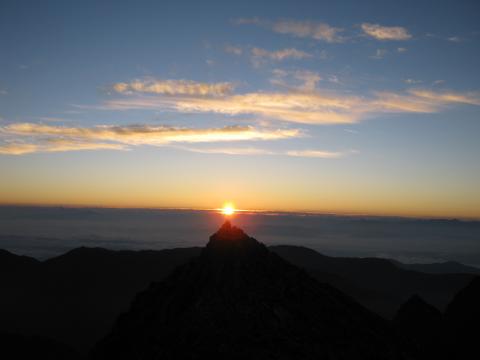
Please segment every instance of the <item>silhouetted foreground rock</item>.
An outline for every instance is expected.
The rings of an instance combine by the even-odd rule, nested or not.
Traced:
[[[445,315],[446,339],[446,343],[449,349],[448,352],[449,359],[480,359],[480,348],[479,344],[480,334],[480,277],[476,277],[468,286],[459,292],[448,306]]]
[[[419,296],[414,296],[401,307],[394,319],[394,323],[399,335],[404,336],[410,340],[409,349],[421,359],[443,360],[480,359],[480,347],[478,346],[480,317],[480,277],[475,277],[468,286],[458,292],[447,308],[443,316],[438,310],[426,303]]]
[[[36,336],[27,336],[9,333],[0,333],[0,358],[7,360],[32,360],[36,359],[55,360],[75,360],[79,359],[79,355],[69,346],[47,338]]]
[[[421,359],[440,359],[444,354],[440,345],[442,341],[443,331],[443,317],[440,311],[431,305],[427,303],[418,295],[414,295],[405,303],[401,306],[393,320],[395,326],[399,334],[409,339],[413,350],[418,354]]]
[[[226,222],[211,238],[199,257],[178,268],[166,280],[151,285],[149,289],[139,294],[128,312],[120,316],[111,333],[94,348],[91,355],[95,359],[166,359],[397,359],[406,359],[400,345],[388,323],[331,286],[317,282],[302,270],[285,261],[239,229]]]

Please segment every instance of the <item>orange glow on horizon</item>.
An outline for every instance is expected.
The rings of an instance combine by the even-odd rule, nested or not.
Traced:
[[[226,216],[230,216],[234,214],[236,210],[233,204],[231,203],[225,203],[222,209],[221,210],[222,214],[224,214]]]

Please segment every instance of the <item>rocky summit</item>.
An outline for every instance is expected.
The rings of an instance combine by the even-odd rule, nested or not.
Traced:
[[[93,359],[140,359],[144,360],[163,359],[354,359],[406,359],[411,357],[406,355],[388,322],[369,311],[332,286],[316,281],[304,271],[284,260],[238,228],[226,223],[214,234],[199,256],[177,269],[163,281],[153,284],[145,291],[137,295],[128,312],[120,316],[109,335],[97,344],[92,352]]]

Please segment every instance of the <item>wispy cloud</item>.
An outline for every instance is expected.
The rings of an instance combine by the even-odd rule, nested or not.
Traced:
[[[279,50],[273,51],[269,51],[265,49],[254,47],[251,51],[252,56],[259,58],[267,58],[271,60],[278,61],[289,59],[300,59],[311,58],[312,55],[304,51],[299,50],[294,48],[287,48]]]
[[[278,62],[283,61],[289,59],[297,59],[295,60],[310,58],[314,56],[304,51],[299,50],[294,48],[287,48],[279,50],[274,51],[270,51],[262,48],[255,47],[251,49],[251,61],[254,66],[258,67],[267,62],[273,61]]]
[[[224,48],[225,52],[227,52],[227,53],[239,56],[243,54],[243,50],[242,47],[238,46],[230,45],[226,45]]]
[[[233,23],[239,25],[252,24],[256,24],[256,25],[264,23],[265,21],[257,17],[253,17],[251,18],[239,18],[232,20]]]
[[[344,152],[334,152],[330,151],[314,150],[291,150],[293,151],[288,151],[285,153],[289,156],[300,157],[322,158],[330,159],[343,157],[347,154]]]
[[[451,42],[455,42],[458,43],[463,41],[463,39],[457,36],[450,36],[452,37],[448,37],[447,40]]]
[[[280,156],[303,157],[314,158],[335,159],[344,157],[349,154],[355,153],[356,152],[348,151],[343,152],[337,151],[315,150],[298,150],[276,151],[260,148],[251,147],[233,148],[227,147],[205,148],[183,147],[181,148],[188,151],[206,154],[217,154],[249,156],[254,155],[265,155]]]
[[[357,97],[317,92],[292,91],[284,93],[269,93],[255,92],[218,98],[180,97],[147,97],[110,100],[104,104],[103,108],[113,110],[144,109],[160,109],[186,113],[214,113],[232,116],[246,114],[256,115],[269,119],[308,124],[354,123],[358,118],[356,111],[362,104],[362,99]]]
[[[443,104],[460,103],[474,105],[480,105],[480,92],[468,92],[462,93],[451,91],[435,91],[424,89],[413,89],[408,91],[413,95],[421,99],[435,103],[439,104]]]
[[[124,145],[120,144],[96,142],[81,141],[74,139],[57,139],[49,138],[37,143],[31,143],[20,141],[7,142],[6,144],[0,144],[0,154],[15,155],[20,155],[39,152],[59,152],[87,150],[124,150],[128,149]]]
[[[377,49],[374,55],[370,56],[372,59],[376,59],[379,60],[384,58],[387,53],[387,50],[385,49]]]
[[[382,113],[431,113],[440,111],[446,106],[456,104],[463,104],[480,105],[480,93],[465,93],[449,91],[438,91],[418,89],[411,89],[405,92],[380,91],[374,93],[370,96],[357,96],[337,91],[323,91],[311,88],[316,84],[308,84],[303,88],[288,89],[284,92],[256,92],[220,97],[148,96],[113,99],[104,104],[102,108],[112,110],[145,109],[167,110],[183,113],[212,113],[232,116],[245,114],[258,116],[264,119],[277,120],[308,124],[338,124],[353,123],[368,117],[377,116]]]
[[[404,27],[396,26],[391,27],[378,25],[380,24],[362,23],[361,28],[365,34],[369,36],[378,40],[407,40],[412,37],[410,33]]]
[[[181,149],[188,151],[205,154],[214,154],[237,155],[272,155],[275,153],[266,149],[261,148],[247,147],[239,148],[225,147],[205,148],[185,147],[181,147]]]
[[[274,69],[272,72],[273,76],[270,80],[271,84],[287,89],[294,89],[304,91],[313,91],[317,88],[317,84],[323,79],[317,72],[315,72],[308,70],[300,70],[288,71],[280,69]],[[329,81],[333,82],[332,79],[329,77]],[[300,81],[300,84],[295,83]],[[292,86],[292,79],[294,83]]]
[[[326,23],[319,22],[285,19],[274,21],[263,20],[255,17],[256,18],[243,18],[237,19],[233,22],[238,25],[252,24],[265,27],[277,33],[286,34],[302,38],[310,38],[331,43],[341,42],[345,40],[341,35],[343,29],[334,27]]]
[[[192,128],[181,128],[162,126],[141,125],[119,126],[101,125],[89,128],[56,126],[30,123],[14,123],[0,128],[0,133],[6,140],[0,147],[0,153],[7,154],[21,154],[42,151],[52,152],[59,151],[105,149],[122,150],[140,145],[163,146],[179,143],[198,143],[244,141],[275,140],[300,137],[304,134],[299,129],[258,129],[251,126],[229,126],[221,128],[196,129]]]
[[[214,83],[209,83],[197,82],[190,80],[166,80],[147,78],[148,79],[135,80],[129,83],[123,82],[116,83],[112,85],[112,90],[118,93],[126,94],[139,93],[161,94],[168,95],[186,95],[209,96],[223,96],[231,93],[234,89],[234,85],[228,82]]]
[[[325,23],[307,21],[285,20],[280,20],[272,23],[272,30],[278,33],[287,34],[303,38],[310,38],[327,42],[329,43],[342,42],[343,40],[340,34],[344,29],[333,27]]]
[[[423,82],[420,80],[409,78],[408,78],[403,81],[407,84],[413,85],[414,84],[419,84]]]

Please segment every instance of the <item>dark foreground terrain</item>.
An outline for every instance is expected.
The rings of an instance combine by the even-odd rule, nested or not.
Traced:
[[[182,358],[209,357],[300,358],[350,359],[454,358],[463,351],[469,351],[478,332],[474,325],[478,323],[479,281],[474,274],[477,269],[451,263],[414,266],[377,258],[333,258],[303,247],[285,246],[265,247],[236,228],[224,227],[211,238],[206,248],[191,248],[155,251],[112,251],[99,248],[79,248],[43,262],[4,251],[0,252],[1,319],[0,330],[1,344],[32,344],[15,346],[1,346],[4,352],[22,348],[55,349],[52,359],[73,358],[72,349],[59,343],[70,344],[82,358],[101,339],[93,353],[96,359],[123,358],[127,359]]]

